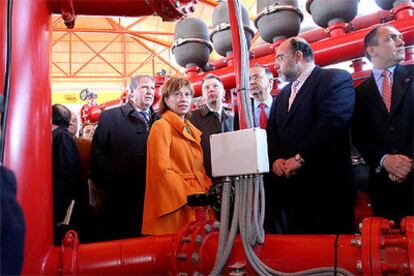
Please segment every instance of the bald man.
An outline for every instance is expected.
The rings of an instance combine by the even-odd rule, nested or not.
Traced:
[[[275,64],[279,77],[288,82],[279,95],[269,119],[268,131],[269,153],[271,168],[275,178],[275,185],[278,191],[275,195],[275,200],[279,200],[285,211],[287,224],[287,233],[298,234],[322,234],[349,233],[353,232],[353,213],[354,199],[351,170],[350,149],[348,130],[354,106],[354,90],[351,76],[347,71],[336,69],[323,69],[315,65],[313,51],[309,44],[303,39],[295,37],[286,40],[278,47]]]

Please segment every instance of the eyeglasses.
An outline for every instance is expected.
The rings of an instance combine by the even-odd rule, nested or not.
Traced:
[[[288,56],[292,56],[292,54],[290,53],[286,54],[280,54],[276,56],[275,61],[278,63],[282,62],[284,57]]]

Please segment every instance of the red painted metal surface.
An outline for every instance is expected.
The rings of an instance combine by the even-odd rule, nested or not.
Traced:
[[[354,31],[366,28],[376,24],[387,22],[392,20],[392,16],[389,11],[382,10],[375,13],[358,17],[351,22],[348,27],[350,30]],[[317,28],[312,30],[301,33],[298,35],[306,40],[310,43],[324,39],[326,39],[330,37],[329,33],[327,29],[321,28]],[[273,53],[275,46],[278,46],[282,41],[277,41],[273,44],[265,44],[249,50],[253,55],[256,58],[262,57]],[[219,69],[228,66],[228,58],[221,58],[211,62],[215,69]]]
[[[234,63],[233,71],[234,70],[235,81],[235,85],[232,86],[236,88],[237,96],[238,107],[239,119],[239,125],[240,129],[246,129],[245,115],[243,109],[242,93],[245,93],[245,91],[242,91],[241,82],[241,55],[240,34],[238,27],[238,24],[233,0],[228,0],[228,7],[229,17],[233,44],[232,42],[233,49]]]
[[[106,0],[103,5],[100,1],[92,0],[63,0],[59,1],[53,0],[46,0],[49,4],[50,8],[53,13],[61,13],[63,8],[63,14],[64,16],[68,15],[73,17],[74,13],[80,15],[101,15],[124,16],[142,16],[156,14],[163,18],[164,21],[173,21],[179,19],[186,14],[194,12],[195,8],[194,6],[196,1],[181,0],[177,1],[165,0]],[[67,9],[67,1],[73,2],[73,6],[74,12]]]
[[[363,38],[369,30],[368,28],[345,34],[342,36],[331,38],[311,43],[315,56],[315,60],[318,65],[324,66],[350,60],[364,56],[363,49]],[[408,17],[389,22],[390,24],[397,28],[403,35],[406,45],[410,45],[414,44],[414,30],[412,27],[413,17]],[[224,83],[226,89],[229,89],[235,86],[234,66],[227,66],[227,67],[209,72],[218,75]],[[250,65],[252,66],[257,63],[259,63],[269,67],[273,74],[277,75],[274,69],[274,54],[272,54],[251,60]],[[193,85],[197,95],[201,94],[201,81],[206,73],[194,77],[188,78]]]
[[[12,66],[10,96],[4,157],[4,165],[13,170],[16,175],[17,181],[18,199],[22,206],[26,223],[25,254],[23,273],[37,273],[41,270],[42,261],[52,244],[53,219],[52,214],[52,190],[51,179],[52,175],[51,146],[51,97],[49,63],[49,47],[50,37],[49,12],[46,1],[14,0],[13,5],[13,15]],[[4,30],[3,24],[0,29]]]
[[[0,48],[3,49],[0,53],[0,94],[3,95],[4,91],[4,87],[5,67],[6,59],[5,61],[6,37],[6,32],[4,31],[6,28],[6,10],[7,4],[6,6],[6,1],[0,1],[0,25],[1,29],[0,34],[0,41],[1,45]]]
[[[191,223],[176,236],[151,237],[89,244],[78,244],[76,234],[71,232],[66,236],[62,247],[53,247],[51,155],[51,94],[49,76],[50,31],[49,16],[59,1],[13,0],[13,45],[10,102],[8,118],[4,164],[15,172],[18,184],[18,198],[23,208],[26,224],[25,256],[23,274],[49,273],[54,274],[160,274],[186,272],[197,272],[208,274],[213,266],[218,239],[217,229],[212,222],[201,220]],[[414,217],[408,217],[401,223],[401,230],[391,229],[392,223],[379,218],[368,219],[363,223],[361,236],[341,235],[338,240],[337,259],[340,266],[354,273],[361,272],[365,275],[396,274],[414,274]],[[271,267],[284,271],[295,271],[320,266],[332,266],[334,254],[333,246],[335,237],[327,235],[311,236],[278,235],[268,236],[265,244],[256,248],[258,256]],[[367,30],[363,29],[340,36],[312,43],[318,64],[324,65],[362,56],[362,39]],[[135,15],[139,12],[147,12],[145,1],[127,0],[107,0],[104,5],[96,5],[97,1],[73,0],[75,12],[84,11],[93,14],[116,13],[126,15]],[[414,41],[414,31],[412,27],[412,4],[395,8],[397,20],[391,23],[404,34],[405,43],[411,45]],[[253,273],[246,260],[238,238],[224,273],[244,272]],[[215,71],[223,80],[226,87],[234,87],[234,66]],[[252,60],[267,65],[273,65],[274,54]],[[0,27],[4,30],[4,1],[0,1]],[[0,59],[3,72],[4,56],[2,52]],[[201,80],[202,76],[195,76],[192,80]],[[4,46],[4,35],[0,34],[1,41]]]
[[[218,224],[205,220],[200,215],[197,221],[189,223],[181,232],[176,235],[157,236],[89,244],[78,244],[76,233],[69,232],[66,236],[62,247],[55,247],[45,263],[43,273],[50,274],[57,274],[61,269],[65,274],[94,275],[110,274],[114,275],[137,274],[144,275],[177,274],[184,273],[191,275],[197,274],[208,275],[211,271],[214,265],[218,239]],[[265,264],[276,270],[284,272],[292,272],[321,267],[333,267],[336,259],[337,267],[345,269],[356,275],[414,275],[414,260],[413,256],[414,236],[414,217],[408,217],[401,223],[401,229],[394,229],[392,222],[379,218],[365,219],[361,227],[362,231],[360,235],[286,235],[267,235],[265,245],[255,246],[255,252]],[[240,239],[237,236],[232,252],[222,274],[227,275],[237,273],[255,274],[246,260]],[[62,265],[55,265],[60,258]]]

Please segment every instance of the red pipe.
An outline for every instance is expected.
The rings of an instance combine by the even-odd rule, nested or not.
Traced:
[[[5,140],[4,165],[13,170],[17,179],[18,200],[23,208],[26,228],[23,274],[36,274],[40,271],[43,259],[52,244],[53,239],[52,192],[51,127],[51,95],[49,66],[50,40],[49,10],[46,1],[20,0],[14,0],[13,5],[12,32],[12,63],[10,95],[6,136]],[[1,30],[6,30],[2,24]],[[1,20],[3,24],[4,16]]]
[[[232,45],[234,60],[234,65],[235,85],[237,93],[237,97],[239,117],[239,123],[240,129],[246,129],[245,115],[243,109],[242,93],[245,93],[241,89],[241,73],[242,75],[241,68],[241,54],[240,35],[238,26],[239,26],[236,15],[236,12],[233,0],[228,0],[228,8],[230,24],[232,37]]]
[[[46,274],[57,274],[62,271],[68,274],[91,275],[111,274],[116,275],[134,274],[151,275],[168,274],[175,275],[184,273],[190,275],[198,274],[209,275],[214,265],[218,241],[218,230],[211,221],[198,220],[189,224],[179,233],[173,236],[157,236],[116,241],[79,245],[77,240],[76,233],[68,233],[61,248],[56,246],[49,256],[42,272]],[[401,229],[393,229],[393,222],[380,218],[368,218],[362,223],[360,235],[322,235],[266,235],[266,240],[264,244],[255,246],[255,251],[259,258],[271,268],[284,272],[295,272],[320,267],[333,267],[336,259],[337,267],[343,268],[354,274],[371,275],[381,275],[390,273],[396,275],[414,275],[414,217],[406,217],[401,224]],[[247,262],[240,239],[237,237],[230,257],[222,272],[223,276],[236,273],[251,275],[256,274]],[[60,266],[58,259],[62,260]]]
[[[353,31],[362,29],[377,24],[389,21],[393,19],[388,10],[381,10],[377,12],[372,14],[356,17],[350,24]],[[298,36],[303,38],[310,43],[324,39],[329,38],[329,33],[323,28],[317,28],[312,30],[298,34]],[[271,44],[265,44],[249,50],[255,58],[258,58],[273,53],[275,46]],[[216,70],[227,66],[228,58],[221,58],[211,62]],[[275,43],[279,43],[277,45],[281,43],[281,41]]]
[[[147,16],[155,14],[163,18],[164,21],[172,21],[177,20],[189,13],[194,12],[195,8],[194,6],[196,2],[187,0],[179,0],[175,1],[167,0],[107,0],[102,3],[96,0],[46,0],[52,13],[62,13],[62,7],[64,12],[66,9],[68,1],[73,6],[74,12],[71,12],[70,16],[74,18],[75,14],[74,13],[81,15],[95,15],[118,16]],[[67,15],[65,11],[62,15]]]
[[[368,28],[345,34],[340,37],[331,38],[311,43],[315,56],[315,60],[318,65],[324,66],[350,60],[364,56],[363,47],[363,38],[369,30]],[[403,35],[406,45],[410,45],[414,44],[414,30],[412,26],[413,17],[407,17],[389,23],[398,29]],[[208,72],[209,73],[213,73],[220,77],[224,84],[226,89],[234,87],[234,66],[229,66],[224,68]],[[251,60],[250,65],[252,66],[257,63],[259,63],[269,67],[273,74],[278,75],[274,69],[274,53]],[[197,95],[201,94],[201,81],[206,73],[188,79],[193,85]]]
[[[150,5],[148,4],[146,0],[106,0],[105,3],[100,3],[100,1],[92,0],[72,0],[74,8],[77,15],[101,15],[124,16],[139,16],[150,15],[154,12]],[[50,7],[51,12],[61,14],[61,1],[51,0],[46,0]]]
[[[6,61],[5,56],[6,50],[5,52],[6,46],[6,32],[3,30],[6,30],[6,18],[7,2],[5,1],[0,1],[0,26],[2,31],[0,33],[0,40],[1,44],[0,49],[1,47],[2,51],[0,51],[0,94],[3,95],[4,91],[4,87],[5,79],[4,81],[5,73]]]

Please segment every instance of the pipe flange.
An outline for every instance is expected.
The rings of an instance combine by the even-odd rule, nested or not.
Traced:
[[[171,50],[173,54],[175,54],[174,51],[175,48],[182,45],[186,43],[193,42],[200,43],[205,45],[210,49],[210,53],[212,52],[213,48],[213,46],[211,42],[207,40],[198,38],[176,38],[178,39],[174,40],[172,47],[171,45]]]
[[[218,32],[225,30],[230,29],[230,23],[228,22],[224,22],[215,26],[210,34],[210,40],[212,40],[213,35]],[[254,34],[254,30],[247,25],[243,25],[244,30],[249,32],[252,36],[253,37],[255,33]]]
[[[303,14],[300,10],[300,9],[291,5],[279,5],[279,3],[275,3],[273,4],[268,6],[261,11],[257,16],[254,21],[254,24],[257,29],[258,27],[258,21],[264,16],[280,11],[286,10],[295,12],[299,15],[301,23],[303,20]]]

